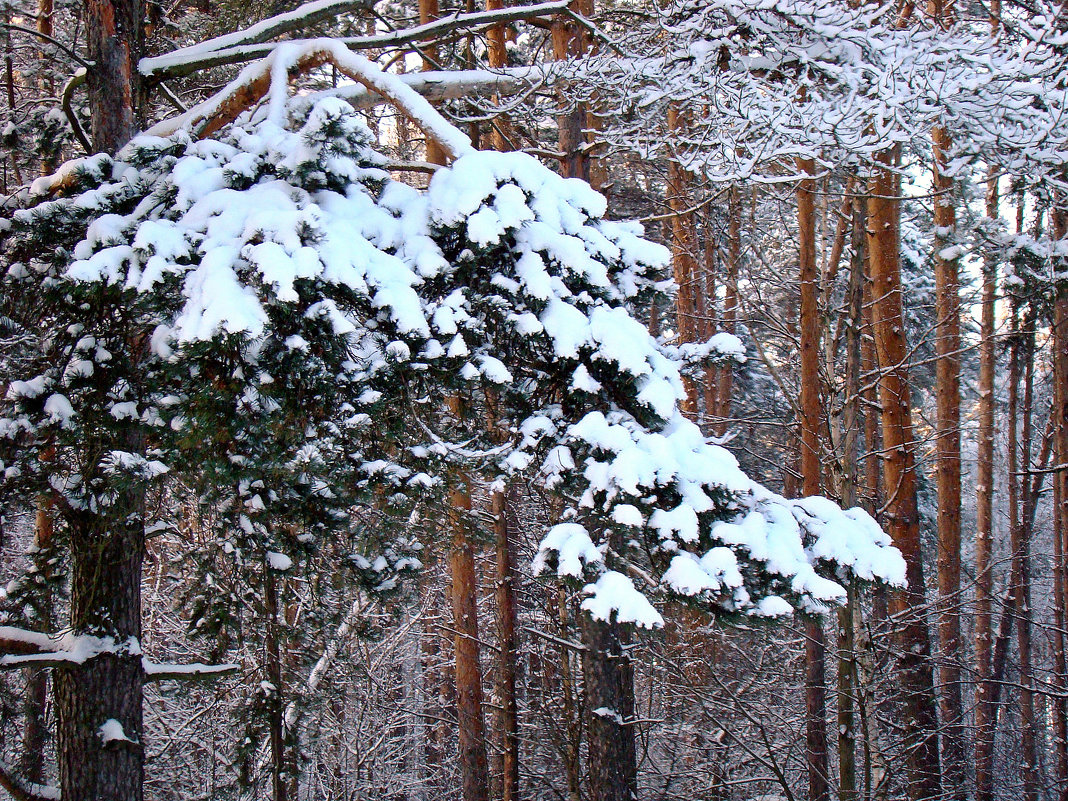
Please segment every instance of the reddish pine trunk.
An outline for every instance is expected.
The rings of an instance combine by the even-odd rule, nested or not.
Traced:
[[[667,199],[671,213],[671,241],[673,276],[678,288],[676,299],[676,312],[678,339],[680,343],[696,342],[698,329],[698,297],[703,298],[697,285],[698,268],[695,257],[695,239],[693,227],[693,216],[688,189],[689,177],[686,171],[674,158],[668,163]],[[691,420],[696,420],[698,415],[697,388],[692,378],[687,376],[682,379],[687,396],[682,404],[682,412]],[[668,111],[668,125],[671,132],[678,133],[683,126],[676,108],[672,106]]]
[[[943,688],[940,698],[942,716],[944,760],[948,789],[960,800],[965,796],[965,765],[961,671],[962,645],[960,619],[961,540],[960,327],[959,267],[957,257],[942,255],[956,227],[955,203],[952,193],[955,183],[944,175],[946,157],[951,142],[943,127],[933,131],[934,172],[934,198],[936,310],[936,334],[935,339],[937,386],[936,480],[938,501],[937,524],[938,545],[937,562],[939,601],[938,629],[941,658],[941,681]]]
[[[454,534],[449,561],[451,577],[451,602],[453,614],[456,697],[459,726],[459,752],[463,801],[489,801],[489,775],[483,711],[483,697],[479,647],[477,609],[478,590],[473,549],[466,530],[466,517],[471,508],[470,490],[461,480],[461,488],[453,491],[451,498],[450,523]]]
[[[821,411],[819,367],[820,347],[819,283],[815,244],[815,179],[805,178],[797,188],[800,280],[800,317],[799,322],[800,344],[800,458],[803,496],[817,495],[821,493],[820,426]],[[806,622],[806,752],[809,788],[809,801],[827,801],[830,791],[828,779],[828,743],[826,723],[826,649],[822,623],[817,620]],[[809,160],[798,160],[799,171],[809,176],[815,173],[815,164]]]
[[[926,601],[917,499],[915,439],[912,423],[900,270],[900,193],[890,154],[880,156],[886,166],[875,169],[869,185],[868,210],[868,238],[872,288],[872,327],[880,371],[879,394],[882,407],[883,461],[883,480],[887,503],[884,524],[907,564],[907,587],[894,596],[894,611],[903,618],[896,633],[900,655],[896,667],[901,688],[907,753],[906,758],[910,801],[927,801],[941,796],[941,773],[938,746],[938,727],[929,635],[923,613]]]
[[[1051,362],[1054,368],[1054,404],[1051,414],[1054,427],[1054,463],[1061,465],[1068,463],[1068,290],[1062,286],[1056,297],[1053,314]],[[1065,578],[1066,543],[1068,543],[1068,471],[1061,470],[1053,475],[1055,504],[1055,529],[1059,533],[1060,557],[1055,565],[1055,576],[1060,577],[1060,591],[1054,603],[1060,621],[1064,621],[1068,615],[1068,582]],[[1068,801],[1068,706],[1063,698],[1059,698],[1055,708],[1055,724],[1057,735],[1057,777],[1060,801]],[[1051,235],[1056,239],[1064,239],[1068,234],[1068,211],[1064,206],[1064,195],[1058,197],[1050,216]],[[1062,665],[1062,686],[1068,683],[1068,678]],[[1064,659],[1063,645],[1061,651],[1062,663]]]

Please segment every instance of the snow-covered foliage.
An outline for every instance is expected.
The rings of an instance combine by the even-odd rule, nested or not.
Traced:
[[[341,99],[325,97],[312,104],[280,101],[276,87],[265,110],[243,117],[212,139],[195,140],[186,132],[137,138],[113,160],[102,155],[65,167],[67,196],[43,198],[15,215],[4,238],[9,284],[31,299],[20,320],[37,319],[37,336],[21,344],[31,368],[12,378],[1,432],[12,448],[4,465],[7,485],[38,493],[47,483],[68,507],[106,515],[120,482],[155,484],[178,473],[220,513],[217,547],[250,570],[289,571],[302,552],[348,526],[353,505],[372,504],[391,515],[398,531],[352,561],[374,587],[392,588],[394,575],[419,566],[402,531],[415,502],[436,500],[462,474],[527,475],[563,497],[563,525],[548,532],[534,569],[587,583],[585,609],[595,616],[652,627],[662,622],[649,600],[678,597],[719,613],[776,616],[797,608],[816,613],[845,598],[839,578],[902,582],[904,562],[870,518],[819,499],[788,501],[749,481],[733,457],[680,415],[681,368],[689,356],[659,346],[630,311],[663,291],[667,251],[645,240],[639,226],[605,220],[605,199],[580,181],[561,178],[526,154],[477,153],[452,136],[458,158],[422,191],[390,179],[356,113]],[[705,349],[737,359],[741,345],[722,336]],[[432,133],[448,125],[428,107],[411,103]],[[411,92],[380,72],[366,81],[396,94]]]
[[[1062,161],[1065,148],[1064,32],[1057,29],[1055,5],[1028,21],[1005,16],[1006,34],[994,38],[965,19],[950,30],[900,18],[897,8],[881,4],[850,5],[806,0],[770,0],[766,2],[679,0],[664,5],[652,28],[669,37],[673,47],[666,55],[621,59],[609,51],[576,67],[584,84],[619,107],[623,119],[606,132],[614,142],[650,155],[670,151],[691,171],[718,180],[790,181],[795,171],[784,167],[796,158],[811,159],[823,168],[864,167],[888,147],[916,144],[924,151],[931,126],[947,125],[954,145],[951,173],[977,159],[995,164],[1037,186],[1064,188]],[[685,118],[684,132],[666,137],[662,128],[667,104],[703,110]],[[660,40],[644,29],[623,32],[635,53]]]

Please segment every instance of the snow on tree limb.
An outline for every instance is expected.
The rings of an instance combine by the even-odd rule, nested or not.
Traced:
[[[510,7],[498,10],[466,13],[457,12],[418,26],[380,34],[340,38],[336,40],[351,50],[395,47],[462,30],[478,30],[505,23],[548,16],[568,10],[568,0],[552,0],[534,5]],[[138,69],[145,77],[160,80],[186,76],[200,70],[223,65],[242,63],[268,56],[281,43],[251,44],[247,42],[264,42],[267,37],[235,43],[227,43],[231,37],[240,38],[236,33],[160,56],[142,59]],[[309,40],[294,40],[289,44],[302,44]]]
[[[283,113],[288,95],[287,82],[296,76],[327,64],[391,102],[430,138],[438,142],[452,159],[472,150],[469,138],[449,123],[424,98],[395,76],[384,72],[371,61],[351,52],[335,39],[320,39],[299,43],[282,43],[267,57],[247,67],[223,90],[184,114],[153,126],[145,133],[149,136],[166,136],[181,128],[187,128],[200,137],[209,136],[231,122],[269,93],[272,112],[276,116]]]
[[[367,9],[373,6],[372,0],[313,0],[290,11],[268,18],[242,30],[218,36],[155,58],[143,58],[137,66],[142,75],[162,80],[173,77],[178,77],[215,64],[196,61],[216,52],[258,44],[287,33],[306,28],[348,12]],[[182,64],[196,64],[190,71],[171,72],[167,68]]]

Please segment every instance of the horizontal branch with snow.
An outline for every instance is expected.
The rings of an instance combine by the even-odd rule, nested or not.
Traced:
[[[140,647],[136,640],[119,643],[110,638],[65,633],[54,636],[7,626],[0,626],[0,671],[28,667],[66,667],[83,664],[92,659],[105,654],[140,656]],[[211,678],[240,670],[240,665],[232,663],[211,665],[201,663],[179,664],[155,663],[141,656],[145,681],[180,680]]]
[[[480,12],[456,13],[424,24],[401,30],[372,35],[339,38],[335,40],[351,50],[396,47],[462,30],[482,29],[496,25],[557,14],[567,10],[568,0],[552,0],[535,5]],[[137,67],[143,76],[157,80],[164,80],[187,76],[203,69],[231,64],[244,63],[269,56],[283,42],[263,43],[267,37],[232,43],[227,42],[228,37],[220,37],[201,44],[156,57],[142,59]],[[291,40],[288,44],[305,45],[314,40]]]

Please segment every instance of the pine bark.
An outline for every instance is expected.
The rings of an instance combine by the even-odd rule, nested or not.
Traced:
[[[819,495],[821,491],[820,427],[821,418],[819,362],[820,348],[819,282],[815,242],[815,179],[810,177],[801,180],[797,188],[800,291],[800,457],[803,496]],[[828,742],[826,722],[826,644],[822,623],[816,619],[805,622],[806,653],[806,753],[809,801],[828,801],[830,793],[828,774]],[[815,164],[809,160],[798,160],[798,171],[811,177],[815,172]]]
[[[735,184],[729,188],[728,205],[728,256],[725,280],[722,325],[722,331],[734,334],[737,320],[738,300],[738,285],[741,256],[741,218],[742,212],[740,190]],[[718,397],[715,415],[718,419],[715,433],[721,436],[726,433],[731,413],[731,398],[733,374],[729,364],[721,368],[717,377],[717,387]]]
[[[1058,465],[1068,464],[1068,289],[1062,285],[1056,295],[1053,312],[1051,361],[1054,369],[1054,403],[1051,413],[1054,430],[1054,463]],[[1059,534],[1060,554],[1055,569],[1055,575],[1060,577],[1060,592],[1054,603],[1060,621],[1068,619],[1068,582],[1065,578],[1065,560],[1068,556],[1068,471],[1062,468],[1053,475],[1055,506],[1055,530]],[[1068,801],[1068,703],[1062,695],[1055,705],[1055,728],[1057,739],[1057,773],[1058,795],[1060,801]],[[1062,240],[1068,236],[1068,210],[1064,208],[1065,199],[1062,195],[1057,198],[1050,214],[1050,230],[1053,239]],[[1061,687],[1068,686],[1068,678],[1062,665]]]
[[[588,741],[589,801],[633,801],[637,796],[637,776],[636,745],[632,721],[634,709],[633,672],[623,648],[622,627],[617,623],[594,620],[589,614],[582,614],[579,621],[584,649],[582,657]]]
[[[941,797],[941,770],[938,743],[938,726],[929,634],[922,610],[927,606],[918,511],[915,442],[912,423],[900,266],[900,192],[891,154],[884,151],[869,183],[867,234],[872,284],[872,328],[880,372],[879,394],[882,407],[883,461],[883,483],[886,496],[885,527],[907,562],[906,588],[894,594],[894,610],[902,619],[895,634],[899,652],[896,668],[901,689],[907,754],[908,794],[911,801],[924,801]]]
[[[94,65],[87,75],[87,90],[89,99],[92,146],[98,152],[114,153],[128,141],[143,122],[143,82],[137,70],[137,64],[143,51],[144,39],[144,7],[141,0],[85,0],[88,60]]]
[[[466,527],[471,505],[470,490],[461,479],[461,486],[452,492],[450,502],[450,525],[453,535],[449,561],[451,580],[451,603],[453,614],[456,700],[459,725],[459,753],[463,801],[489,801],[489,773],[485,731],[477,606],[478,589],[473,548]]]
[[[57,731],[58,773],[62,797],[100,801],[141,801],[143,795],[142,697],[143,671],[139,645],[141,637],[141,571],[144,552],[144,514],[142,493],[134,490],[123,492],[117,506],[107,518],[89,514],[68,518],[70,543],[70,625],[72,633],[112,639],[116,647],[77,666],[56,668],[53,677],[58,722]],[[109,719],[119,722],[127,739],[104,742],[101,728]]]
[[[956,226],[956,210],[953,196],[954,182],[945,175],[947,154],[952,143],[944,127],[935,127],[932,136],[934,163],[933,168],[935,245],[934,266],[936,289],[936,445],[937,523],[938,625],[942,689],[940,701],[943,728],[943,752],[947,789],[960,801],[966,796],[966,788],[961,669],[962,645],[960,618],[961,558],[961,511],[960,356],[961,344],[960,325],[959,260],[945,250],[954,246],[953,237]]]
[[[993,256],[984,257],[979,350],[977,461],[976,497],[977,501],[975,554],[976,568],[976,590],[974,631],[976,671],[975,736],[975,780],[977,801],[993,801],[994,727],[995,723],[994,688],[991,678],[993,655],[993,581],[992,566],[994,477],[993,473],[995,409],[994,388],[996,364],[995,337],[995,313],[997,274],[997,263]],[[998,177],[993,171],[987,181],[986,214],[991,221],[997,219],[999,212]]]
[[[676,311],[678,338],[680,343],[696,342],[698,327],[698,267],[695,255],[696,240],[689,191],[689,175],[676,159],[672,158],[668,162],[667,199],[671,214],[671,245],[673,276],[678,288],[676,299]],[[698,414],[698,389],[693,378],[686,376],[682,380],[687,395],[681,404],[683,414],[691,420],[696,421]],[[668,128],[674,133],[678,133],[683,126],[678,109],[672,105],[668,111]]]

